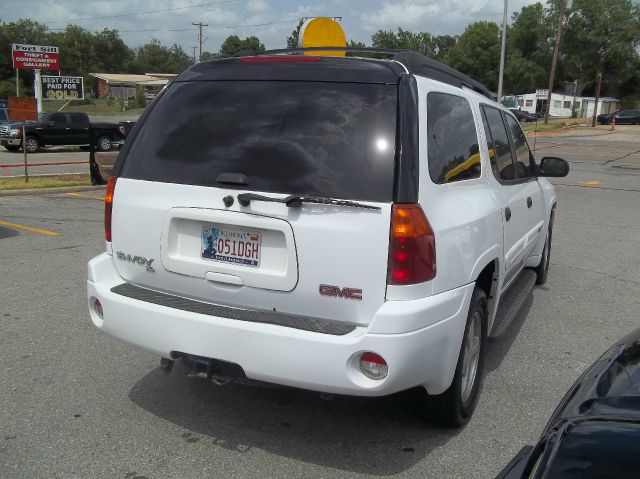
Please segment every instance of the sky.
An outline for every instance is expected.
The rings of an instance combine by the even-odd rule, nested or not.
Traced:
[[[415,31],[425,31],[435,35],[461,33],[470,22],[481,20],[501,22],[504,0],[264,0],[7,0],[2,0],[3,7],[0,11],[0,20],[10,22],[24,17],[46,24],[51,29],[63,29],[69,22],[97,32],[105,27],[119,30],[121,38],[131,47],[142,45],[154,37],[167,45],[176,43],[191,55],[197,43],[197,28],[191,24],[201,22],[209,25],[203,29],[204,50],[216,52],[226,37],[234,33],[242,37],[255,35],[269,48],[286,48],[286,38],[296,26],[301,17],[325,16],[342,17],[341,23],[348,38],[369,44],[372,33],[379,29],[395,30],[399,27]],[[508,18],[527,4],[535,3],[535,0],[508,0]]]

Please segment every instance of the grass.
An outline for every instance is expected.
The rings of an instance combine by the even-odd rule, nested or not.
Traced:
[[[526,131],[544,131],[560,129],[575,126],[586,126],[591,124],[591,118],[564,118],[562,119],[549,119],[548,124],[544,125],[544,119],[539,119],[536,126],[536,122],[529,122],[522,124],[523,130]]]
[[[0,190],[10,190],[40,188],[51,188],[77,186],[91,186],[90,174],[64,174],[62,175],[46,175],[30,176],[27,183],[24,177],[0,177]]]
[[[130,106],[126,111],[122,112],[122,105],[120,101],[114,100],[110,101],[104,98],[100,98],[96,99],[92,99],[93,104],[75,104],[72,102],[64,108],[64,111],[83,112],[89,115],[100,115],[109,116],[127,114],[141,114],[144,110],[144,108],[133,108],[133,101],[130,101]],[[43,101],[43,108],[45,112],[52,112],[57,111],[67,102],[63,101]]]

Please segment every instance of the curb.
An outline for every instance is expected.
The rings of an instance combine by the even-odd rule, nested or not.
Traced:
[[[104,184],[99,186],[80,186],[68,187],[46,188],[23,189],[9,190],[0,190],[0,197],[15,196],[44,195],[49,194],[54,194],[72,192],[97,191],[103,191],[106,187]]]

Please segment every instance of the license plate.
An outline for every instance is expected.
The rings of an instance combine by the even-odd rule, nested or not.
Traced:
[[[202,230],[201,253],[201,257],[204,259],[254,267],[258,267],[260,262],[261,246],[261,234],[257,232],[237,229],[233,229],[210,226],[204,226]]]

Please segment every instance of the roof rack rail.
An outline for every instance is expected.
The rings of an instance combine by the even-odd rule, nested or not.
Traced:
[[[461,88],[466,87],[496,102],[497,96],[482,84],[475,80],[445,64],[409,49],[371,48],[363,47],[328,47],[316,47],[277,49],[262,51],[253,51],[239,52],[232,56],[291,54],[307,52],[338,51],[343,51],[349,53],[372,53],[390,55],[391,59],[399,62],[411,73],[432,79]]]

